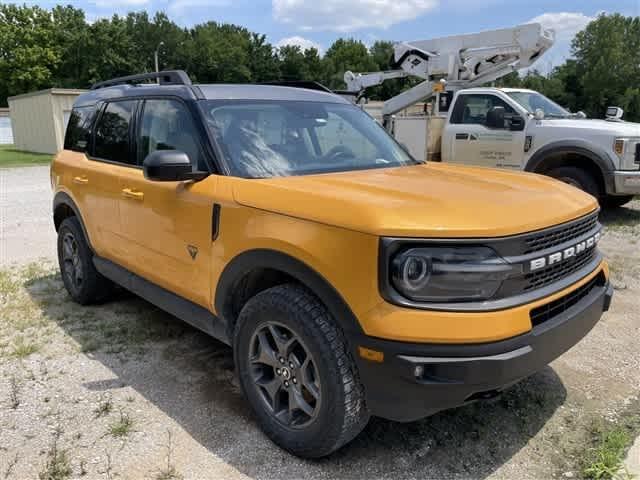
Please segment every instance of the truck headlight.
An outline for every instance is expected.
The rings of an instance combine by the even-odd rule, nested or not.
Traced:
[[[625,146],[625,139],[621,138],[616,138],[614,141],[613,149],[616,154],[620,157],[624,156]]]
[[[456,302],[486,300],[492,298],[512,270],[511,266],[490,248],[481,246],[462,247],[458,246],[438,246],[411,248],[399,253],[391,259],[390,272],[392,285],[400,294],[413,301],[420,302]]]

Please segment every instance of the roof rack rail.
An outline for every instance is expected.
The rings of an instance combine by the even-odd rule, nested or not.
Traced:
[[[145,80],[157,80],[162,85],[191,85],[192,83],[187,73],[182,70],[167,70],[169,71],[154,72],[120,77],[105,81],[95,83],[91,86],[91,90],[94,90],[112,86],[144,81]]]
[[[262,85],[284,86],[289,87],[302,88],[327,92],[330,93],[335,93],[327,87],[318,82],[314,81],[299,80],[285,80],[283,81],[279,81],[263,82]]]

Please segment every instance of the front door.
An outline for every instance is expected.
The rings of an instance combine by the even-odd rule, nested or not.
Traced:
[[[466,93],[459,95],[446,128],[446,134],[443,141],[447,142],[450,154],[447,160],[453,163],[466,164],[490,167],[507,168],[516,170],[521,168],[524,151],[525,131],[512,131],[508,128],[509,118],[517,113],[511,106],[494,94],[480,93]],[[503,107],[505,111],[505,124],[503,128],[489,128],[486,121],[489,110],[495,106]]]
[[[120,222],[122,235],[126,237],[129,253],[124,266],[135,273],[204,307],[210,307],[210,274],[212,222],[213,208],[218,176],[212,175],[199,182],[158,182],[145,179],[141,168],[127,170],[121,176]],[[177,99],[147,99],[141,106],[136,137],[136,156],[139,167],[148,154],[160,149],[181,151],[187,154],[191,160],[195,170],[207,170],[203,146],[195,126],[195,121],[186,105]]]

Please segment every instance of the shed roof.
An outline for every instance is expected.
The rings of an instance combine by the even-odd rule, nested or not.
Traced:
[[[48,89],[30,92],[10,97],[7,99],[10,101],[23,98],[42,95],[72,95],[76,96],[87,92],[87,90],[81,89],[75,89],[53,88]]]

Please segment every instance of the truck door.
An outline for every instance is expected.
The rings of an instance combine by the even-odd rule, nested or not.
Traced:
[[[443,142],[446,146],[444,150],[443,161],[454,163],[467,164],[489,167],[516,169],[521,169],[525,137],[524,131],[513,131],[509,129],[510,120],[513,116],[518,115],[514,108],[495,94],[487,93],[459,93],[443,135]],[[503,128],[490,128],[487,124],[487,114],[492,107],[503,107],[505,111],[505,124]]]

